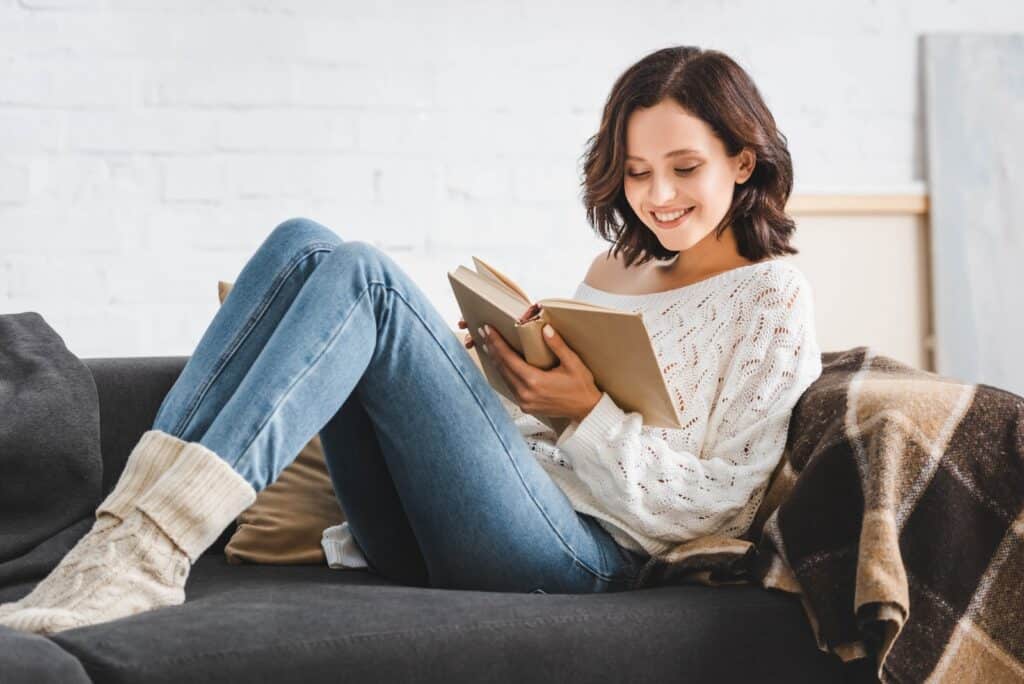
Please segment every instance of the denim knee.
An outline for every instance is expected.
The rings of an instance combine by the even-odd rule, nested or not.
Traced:
[[[362,273],[369,279],[377,280],[382,279],[388,282],[393,282],[395,271],[399,268],[396,262],[382,249],[368,242],[360,240],[349,240],[339,245],[328,258],[325,263],[331,264],[329,268],[347,272],[354,266],[358,265],[357,270]]]
[[[288,250],[299,248],[315,243],[327,243],[337,245],[342,244],[343,240],[338,234],[322,224],[311,219],[303,217],[293,217],[282,222],[273,229],[266,240],[267,244]]]

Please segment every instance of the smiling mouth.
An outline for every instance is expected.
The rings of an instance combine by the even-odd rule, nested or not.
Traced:
[[[656,216],[654,212],[649,212],[652,218],[660,228],[672,228],[676,227],[686,220],[692,213],[695,208],[695,206],[687,208],[683,214],[669,221],[662,221]]]

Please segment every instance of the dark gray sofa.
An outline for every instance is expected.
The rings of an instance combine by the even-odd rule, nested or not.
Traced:
[[[542,681],[605,682],[820,682],[875,681],[867,660],[845,667],[835,656],[818,651],[798,597],[753,586],[713,587],[682,585],[603,595],[550,595],[441,590],[402,586],[364,570],[332,570],[324,566],[235,566],[226,564],[222,549],[232,531],[230,527],[194,566],[187,587],[187,603],[99,625],[63,632],[48,638],[0,628],[0,682],[339,682],[343,681],[518,682]],[[151,423],[158,407],[188,357],[83,358],[93,374],[100,398],[104,493],[112,488],[132,447]],[[17,599],[32,588],[32,583],[0,587],[0,603]]]

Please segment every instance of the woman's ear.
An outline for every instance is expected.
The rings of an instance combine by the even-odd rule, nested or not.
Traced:
[[[749,147],[744,147],[738,154],[739,162],[738,166],[736,184],[744,184],[751,176],[756,165],[756,153]]]

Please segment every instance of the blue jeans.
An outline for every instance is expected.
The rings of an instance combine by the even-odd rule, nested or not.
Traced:
[[[222,457],[258,491],[272,483],[309,440],[319,433],[332,483],[354,537],[373,572],[405,585],[474,590],[546,593],[588,593],[628,590],[647,556],[620,547],[593,517],[578,512],[537,462],[498,397],[457,336],[410,277],[384,252],[362,241],[346,241],[313,220],[297,218],[279,224],[249,259],[157,413],[153,427],[188,441],[198,441]]]

